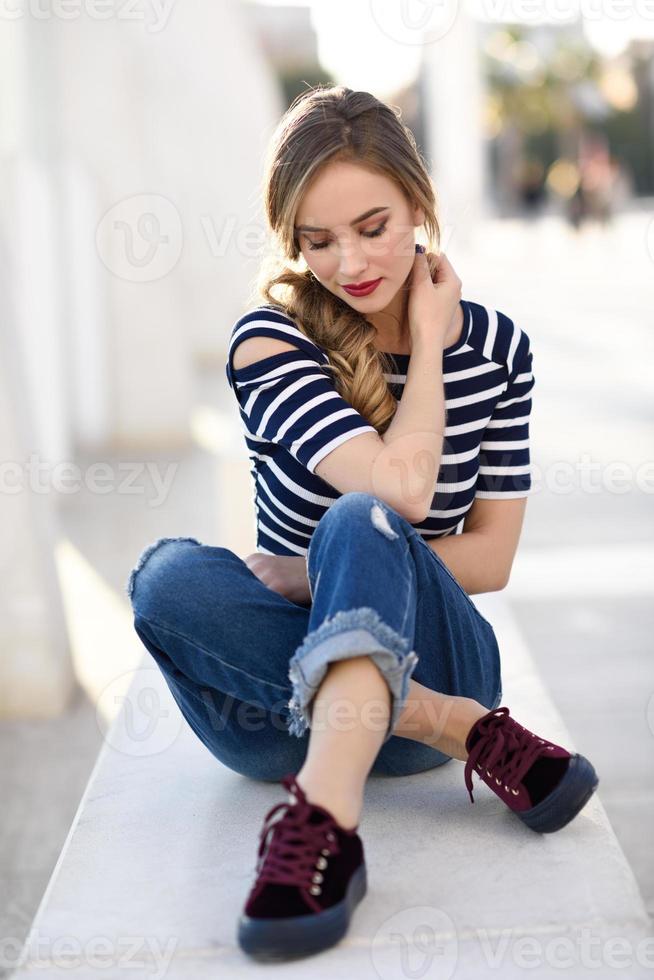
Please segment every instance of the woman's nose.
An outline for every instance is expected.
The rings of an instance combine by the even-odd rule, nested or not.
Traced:
[[[361,281],[360,274],[364,272],[368,265],[368,260],[361,250],[353,246],[345,246],[341,252],[341,257],[339,267],[339,273],[341,281],[346,283]]]

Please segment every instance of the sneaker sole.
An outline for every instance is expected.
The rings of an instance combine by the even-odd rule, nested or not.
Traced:
[[[554,832],[566,826],[584,807],[597,787],[599,780],[592,764],[582,755],[576,754],[571,757],[567,771],[555,789],[540,803],[526,812],[513,811],[532,830],[542,833]]]
[[[337,904],[320,913],[284,918],[261,919],[242,915],[238,924],[238,943],[242,950],[259,961],[272,962],[297,958],[319,952],[336,944],[347,932],[353,911],[366,894],[367,888],[366,865],[362,864],[353,874],[348,884],[345,897]]]

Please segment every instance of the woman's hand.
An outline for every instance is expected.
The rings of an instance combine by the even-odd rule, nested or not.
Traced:
[[[410,291],[407,312],[412,342],[425,340],[432,341],[436,339],[444,349],[446,337],[460,301],[462,282],[443,252],[439,254],[416,252],[410,278]]]
[[[280,556],[263,554],[256,552],[243,559],[248,568],[264,585],[293,602],[300,605],[311,605],[312,600],[310,592],[306,566],[306,558],[302,556]]]

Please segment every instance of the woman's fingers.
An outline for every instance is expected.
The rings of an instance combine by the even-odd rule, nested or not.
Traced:
[[[444,251],[442,252],[436,257],[438,281],[449,281],[453,282],[457,281],[461,286],[461,281]]]

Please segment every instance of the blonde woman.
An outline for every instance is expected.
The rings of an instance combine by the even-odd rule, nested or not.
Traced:
[[[304,92],[285,113],[271,141],[264,182],[265,209],[276,248],[261,270],[256,301],[233,326],[226,369],[250,454],[257,528],[257,551],[243,559],[225,548],[189,538],[161,538],[143,551],[127,582],[137,633],[157,663],[189,725],[220,762],[249,778],[280,782],[290,795],[266,814],[259,838],[256,875],[237,926],[240,948],[258,960],[283,960],[312,954],[339,942],[366,890],[366,863],[358,829],[368,773],[399,776],[435,768],[452,759],[461,760],[471,800],[473,772],[534,832],[552,832],[566,825],[584,806],[598,783],[591,762],[524,729],[501,704],[501,658],[492,624],[478,611],[469,594],[502,589],[508,580],[530,488],[529,419],[534,381],[529,336],[505,314],[461,297],[461,281],[439,246],[435,192],[415,140],[396,111],[368,93],[324,85]],[[428,249],[415,241],[422,228]]]

